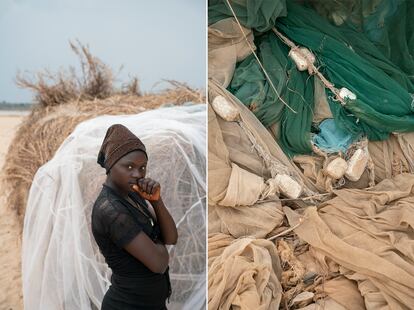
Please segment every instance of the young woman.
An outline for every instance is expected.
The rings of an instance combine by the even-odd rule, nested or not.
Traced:
[[[109,128],[104,139],[98,157],[98,162],[106,171],[107,177],[102,189],[93,207],[92,216],[92,231],[95,239],[108,265],[112,270],[111,285],[104,297],[101,310],[118,309],[166,309],[166,299],[170,296],[171,292],[168,270],[169,256],[165,244],[175,244],[177,240],[177,231],[175,223],[163,202],[160,193],[160,183],[146,177],[146,170],[148,158],[144,144],[131,132],[124,126],[117,124]]]

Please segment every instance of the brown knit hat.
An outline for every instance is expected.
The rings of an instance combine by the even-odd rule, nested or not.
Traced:
[[[148,158],[146,151],[145,145],[128,129],[124,126],[120,124],[115,124],[108,128],[100,150],[98,156],[97,162],[104,168],[105,168],[107,173],[117,161],[127,154],[133,151],[139,150],[145,153]]]

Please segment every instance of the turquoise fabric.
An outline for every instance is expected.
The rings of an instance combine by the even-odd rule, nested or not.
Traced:
[[[326,119],[319,124],[319,133],[314,135],[312,139],[313,143],[320,149],[328,153],[342,152],[345,153],[354,140],[352,135],[348,132],[337,126],[334,119]]]

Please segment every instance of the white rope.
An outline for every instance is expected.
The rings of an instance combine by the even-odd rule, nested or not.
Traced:
[[[335,96],[337,101],[340,101],[341,105],[345,105],[346,103],[341,97],[339,94],[339,90],[338,89],[334,87],[334,85],[323,76],[318,69],[312,62],[308,61],[308,65],[311,69],[307,71],[311,74],[314,74],[318,76],[326,88],[330,89]],[[294,43],[281,33],[274,27],[273,26],[272,30],[281,40],[293,50],[294,50],[306,59],[308,59],[300,50],[298,46],[294,44]]]

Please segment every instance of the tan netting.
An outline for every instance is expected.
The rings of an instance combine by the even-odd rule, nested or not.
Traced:
[[[414,165],[413,161],[414,157],[413,149],[414,143],[414,133],[403,133],[405,134],[390,135],[389,139],[384,141],[370,141],[368,145],[369,151],[375,167],[375,181],[379,182],[387,178],[391,178],[399,174],[407,172],[414,173]]]
[[[242,27],[244,34],[243,36],[234,18],[226,18],[208,27],[208,72],[209,78],[213,79],[225,87],[229,85],[233,75],[237,63],[247,57],[251,52],[251,50],[244,37],[245,36],[248,38],[250,45],[254,47],[252,30]]]
[[[358,283],[358,288],[365,301],[366,309],[376,309],[388,307],[390,309],[411,309],[414,304],[414,262],[413,239],[414,215],[414,176],[409,174],[401,174],[392,179],[386,179],[371,190],[344,189],[335,191],[337,197],[321,205],[318,209],[314,207],[307,208],[302,216],[288,208],[283,208],[291,226],[296,225],[302,217],[302,224],[295,229],[298,236],[322,253],[340,265],[340,273]]]
[[[268,309],[278,309],[281,300],[282,290],[279,280],[281,273],[280,261],[273,243],[265,240],[246,238],[236,239],[224,234],[211,234],[208,239],[209,272],[208,289],[208,309],[228,309],[232,308],[244,310],[257,309],[263,310]]]
[[[361,178],[355,182],[331,179],[327,174],[327,165],[339,156],[297,156],[294,160],[303,170],[299,168],[285,156],[268,131],[262,126],[251,112],[216,82],[210,80],[209,91],[209,101],[220,95],[238,109],[239,115],[235,121],[224,121],[209,105],[209,309],[278,309],[300,308],[310,304],[311,309],[410,309],[414,307],[414,253],[413,249],[414,205],[414,176],[403,172],[413,172],[414,134],[393,135],[386,142],[369,142],[368,146],[372,167],[368,166]],[[277,172],[287,173],[304,187],[304,193],[297,199],[279,199],[279,192],[274,192],[275,196],[262,200],[263,189]],[[257,281],[252,284],[251,274],[257,272],[258,257],[269,259],[275,253],[281,263],[274,269],[281,291],[271,298],[262,287],[271,287],[276,284],[267,278],[260,287]],[[368,187],[373,173],[378,184],[373,188]],[[302,300],[298,297],[301,292],[312,297]],[[256,280],[261,279],[261,273],[257,273]],[[326,202],[318,202],[319,197]]]

